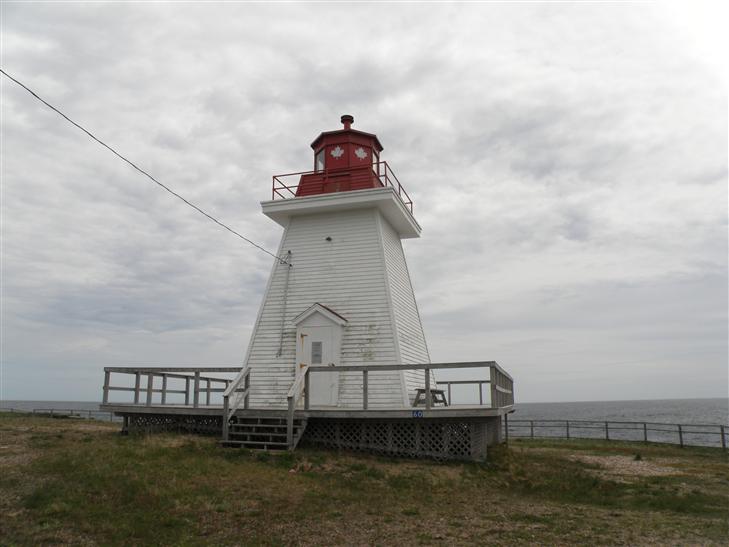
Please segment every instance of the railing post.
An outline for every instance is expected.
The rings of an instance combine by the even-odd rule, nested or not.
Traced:
[[[243,403],[243,407],[246,411],[249,407],[249,398],[250,390],[249,392],[250,384],[250,369],[246,373],[244,381],[244,386],[245,394]]]
[[[426,406],[426,410],[430,410],[432,402],[431,399],[430,373],[430,368],[425,368],[425,384]]]
[[[154,377],[152,373],[148,374],[147,382],[146,405],[147,406],[152,406],[153,384]]]
[[[293,447],[293,432],[294,410],[294,397],[288,397],[288,406],[287,429],[287,442],[288,448],[290,451]]]
[[[107,404],[108,403],[109,395],[110,377],[111,373],[109,371],[105,371],[104,383],[103,390],[103,404]]]
[[[679,442],[681,448],[685,447],[684,446],[683,439],[683,435],[682,426],[681,424],[677,424],[678,428]]]
[[[211,391],[210,393],[211,386],[211,382],[208,378],[208,380],[206,380],[206,406],[210,406],[211,400]]]
[[[726,450],[727,448],[726,440],[725,435],[725,427],[724,425],[720,425],[720,429],[721,441],[722,449]]]
[[[368,409],[368,371],[363,369],[363,409],[366,410]]]
[[[190,396],[189,392],[190,390],[190,378],[186,378],[185,381],[185,406],[189,405]]]
[[[570,424],[569,420],[566,420],[566,438],[569,439],[570,439]]]
[[[452,392],[451,388],[452,384],[449,382],[447,383],[448,397],[448,405],[451,406],[452,406]]]
[[[134,401],[135,404],[139,404],[140,388],[141,372],[136,372],[135,375]]]
[[[199,399],[200,377],[200,372],[199,370],[194,373],[193,402],[193,407],[196,408],[199,406]]]
[[[310,372],[307,367],[304,373],[305,374],[304,383],[304,406],[305,410],[309,410],[310,406]]]
[[[478,382],[479,396],[479,405],[483,405],[483,386],[484,382]],[[492,399],[491,406],[493,406],[493,389],[492,392]]]
[[[605,438],[606,440],[610,440],[609,437],[609,426],[607,420],[605,423]]]
[[[489,375],[490,383],[491,405],[492,408],[499,408],[499,393],[497,389],[497,370],[493,367],[489,367],[490,377]]]
[[[222,427],[222,431],[223,441],[229,441],[229,415],[229,398],[226,394],[223,398],[223,404]]]
[[[164,405],[166,404],[167,388],[167,374],[163,373],[162,376],[162,385],[161,400],[161,404]]]
[[[530,420],[530,436],[533,440],[534,436],[534,421],[532,420]]]
[[[647,423],[643,423],[644,440],[647,444],[648,440],[648,436]]]

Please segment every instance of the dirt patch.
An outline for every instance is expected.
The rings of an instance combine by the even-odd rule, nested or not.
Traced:
[[[616,476],[620,477],[635,476],[650,477],[674,475],[679,475],[683,473],[674,468],[665,466],[655,462],[646,460],[637,460],[633,457],[618,455],[604,456],[594,455],[574,454],[567,457],[570,461],[577,461],[600,467],[598,474],[613,478]]]

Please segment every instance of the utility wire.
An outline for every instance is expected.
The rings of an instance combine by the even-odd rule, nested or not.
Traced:
[[[223,228],[265,253],[275,258],[281,262],[292,266],[286,259],[272,253],[249,239],[211,215],[176,192],[158,180],[146,171],[141,168],[101,140],[89,131],[42,98],[30,88],[0,68],[1,73],[15,83],[24,89],[34,97],[76,127],[85,133],[92,139],[110,151],[119,158],[152,181],[160,187]]]

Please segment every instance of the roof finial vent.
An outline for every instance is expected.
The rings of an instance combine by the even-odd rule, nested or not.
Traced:
[[[343,123],[344,127],[345,130],[349,130],[351,128],[351,124],[355,121],[354,120],[353,116],[346,114],[341,116],[341,123]]]

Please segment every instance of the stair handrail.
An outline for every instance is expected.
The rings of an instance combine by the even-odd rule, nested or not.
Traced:
[[[240,405],[241,401],[243,402],[243,408],[247,410],[249,406],[250,384],[250,374],[251,370],[250,366],[246,363],[236,377],[227,387],[223,393],[223,411],[222,416],[223,440],[227,441],[229,437],[229,420],[234,416]],[[233,399],[231,402],[231,395],[233,395]]]
[[[298,374],[287,394],[288,411],[287,418],[287,445],[291,451],[294,447],[294,441],[293,430],[295,409],[304,391],[307,383],[308,371],[309,365],[302,365],[300,369],[300,374]]]

